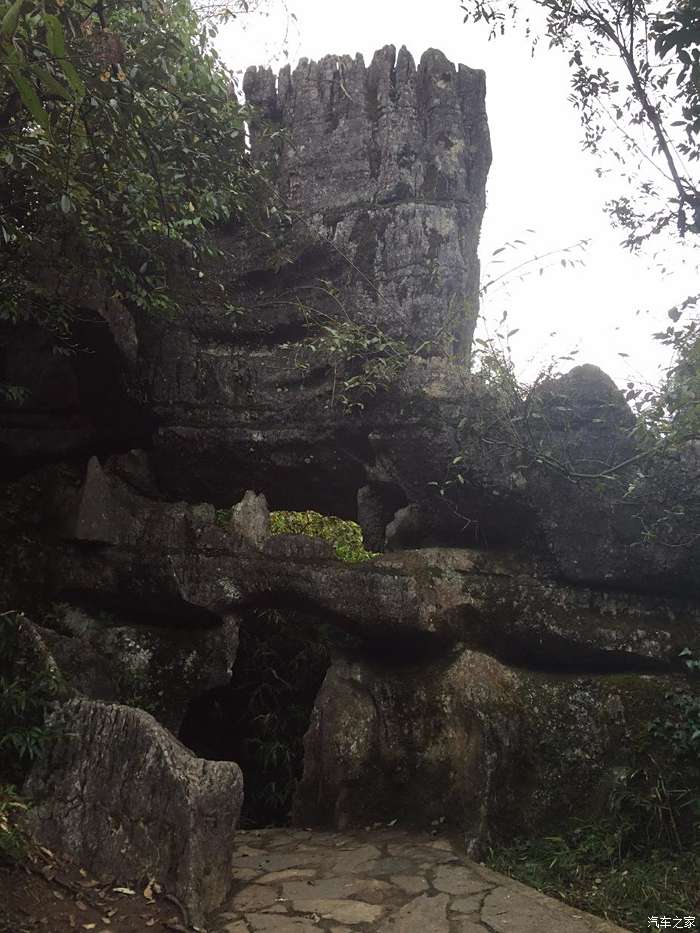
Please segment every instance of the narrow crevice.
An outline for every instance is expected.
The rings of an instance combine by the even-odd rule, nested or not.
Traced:
[[[279,601],[275,607],[250,607],[242,613],[238,653],[229,684],[205,692],[190,703],[179,734],[180,740],[200,757],[237,762],[242,769],[246,788],[240,826],[247,828],[289,824],[293,793],[303,771],[303,738],[309,724],[314,703],[334,653],[343,648],[349,639],[323,620]]]

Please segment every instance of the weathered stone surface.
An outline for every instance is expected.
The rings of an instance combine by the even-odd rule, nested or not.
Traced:
[[[357,493],[357,520],[363,532],[364,544],[368,551],[377,552],[384,551],[387,527],[393,519],[395,513],[403,504],[403,496],[398,487],[393,487],[386,485],[371,484],[362,487]]]
[[[416,67],[407,51],[386,46],[366,68],[361,57],[331,56],[274,74],[265,68],[249,69],[244,82],[247,97],[280,133],[266,136],[260,120],[251,121],[252,157],[269,162],[279,192],[295,221],[278,229],[221,231],[220,242],[228,256],[225,295],[209,293],[205,285],[181,296],[183,312],[176,320],[133,319],[112,297],[77,295],[88,316],[76,341],[92,350],[73,361],[52,357],[46,337],[27,329],[9,335],[2,382],[30,385],[31,406],[1,405],[0,446],[8,473],[56,457],[127,450],[139,437],[149,449],[153,476],[139,467],[114,466],[137,492],[229,506],[250,489],[264,490],[272,508],[309,508],[361,519],[371,548],[382,548],[387,525],[391,548],[433,545],[501,547],[544,556],[556,577],[579,584],[643,592],[699,594],[697,567],[700,548],[691,517],[665,515],[671,546],[644,537],[655,519],[697,485],[700,460],[693,445],[669,455],[631,495],[636,453],[633,417],[613,382],[592,365],[542,383],[497,435],[483,424],[490,391],[464,373],[477,307],[478,277],[477,247],[490,152],[484,107],[484,76],[429,49]],[[348,349],[349,365],[323,351],[305,352],[306,337],[350,323],[373,326],[401,344],[405,367],[389,390],[359,399],[365,407],[348,416],[339,400],[360,366],[356,347]],[[111,467],[88,488],[78,531],[83,541],[114,543],[113,502],[98,493]],[[437,489],[449,474],[452,487],[443,498]],[[89,506],[96,495],[102,503],[101,515]],[[539,421],[522,419],[534,407]],[[621,483],[610,486],[613,467]],[[179,519],[174,505],[168,528]],[[589,478],[600,475],[601,490]]]
[[[371,663],[334,663],[319,694],[305,742],[304,775],[295,800],[294,818],[300,825],[331,824],[343,829],[395,817],[422,827],[442,820],[463,832],[471,851],[476,852],[486,840],[544,828],[573,812],[594,815],[604,804],[615,781],[615,767],[632,756],[635,745],[665,693],[684,684],[682,678],[620,675],[573,677],[511,669],[482,654],[463,650],[451,659],[406,669],[381,669]],[[474,894],[474,887],[460,887],[459,873],[445,867],[434,882],[437,889],[454,894]]]
[[[481,550],[431,549],[390,553],[358,565],[345,565],[304,537],[282,535],[276,552],[271,535],[260,548],[238,533],[218,527],[210,511],[140,498],[110,475],[107,493],[124,511],[114,517],[115,542],[87,548],[66,541],[56,567],[56,583],[86,603],[106,600],[122,613],[130,606],[172,605],[175,618],[196,620],[204,632],[208,620],[283,599],[301,607],[321,625],[331,620],[360,639],[352,661],[336,661],[319,696],[306,743],[305,774],[295,803],[295,818],[302,824],[330,823],[341,828],[399,817],[424,823],[447,818],[466,835],[476,847],[504,827],[529,829],[553,821],[583,799],[595,809],[611,786],[613,763],[630,760],[634,743],[624,724],[650,719],[681,668],[680,649],[697,646],[698,610],[691,601],[598,591],[559,584],[546,576],[547,566]],[[339,854],[348,875],[372,871],[379,877],[406,873],[409,867],[396,861],[382,867],[376,853],[352,849]],[[292,868],[282,854],[254,866],[261,874]],[[422,859],[429,865],[436,853],[426,850]]]
[[[480,915],[487,927],[497,933],[512,933],[516,916],[518,926],[525,930],[540,930],[550,928],[556,929],[560,923],[573,933],[585,933],[591,929],[591,919],[588,915],[575,912],[559,903],[529,890],[522,886],[498,887],[486,895]],[[604,921],[599,921],[604,930]]]
[[[263,546],[270,534],[270,518],[266,500],[264,495],[256,495],[253,491],[248,490],[241,501],[235,505],[232,511],[230,521],[230,530],[241,537],[253,546],[259,548]]]
[[[464,896],[487,890],[489,885],[481,881],[475,880],[469,871],[462,866],[442,865],[436,870],[433,883],[434,887],[439,891],[455,895]]]
[[[140,375],[160,426],[154,438],[153,459],[161,485],[176,497],[231,505],[248,488],[264,489],[272,508],[316,508],[336,514],[354,515],[356,490],[364,484],[369,423],[364,416],[347,418],[338,399],[343,380],[358,375],[352,365],[331,363],[321,350],[308,355],[302,344],[324,324],[338,319],[369,325],[427,355],[468,357],[478,304],[478,241],[490,151],[484,104],[484,73],[450,63],[439,51],[427,51],[416,68],[408,51],[386,46],[366,68],[361,58],[329,57],[282,70],[277,81],[269,69],[249,69],[244,80],[245,94],[265,119],[284,128],[281,146],[267,146],[255,120],[251,125],[252,156],[273,161],[278,190],[298,221],[257,239],[252,230],[220,238],[231,260],[225,301],[244,311],[238,316],[226,312],[219,295],[196,294],[184,300],[184,315],[174,323],[139,322]]]
[[[231,899],[230,904],[231,909],[239,911],[243,911],[258,910],[266,908],[275,903],[277,895],[273,888],[256,884],[248,884],[241,892],[237,894]]]
[[[111,490],[97,458],[92,456],[88,463],[85,481],[83,487],[77,514],[74,536],[77,540],[106,543],[115,540],[115,525],[119,515],[119,505],[112,502]]]
[[[41,843],[106,877],[128,880],[155,878],[184,902],[196,921],[220,903],[229,891],[233,852],[230,840],[238,821],[243,795],[242,775],[233,762],[214,762],[196,758],[145,712],[123,706],[86,700],[72,700],[57,709],[52,720],[62,739],[51,744],[44,759],[35,765],[26,783],[26,791],[37,803],[27,816],[32,829]]]
[[[374,922],[380,918],[384,912],[381,906],[370,904],[360,900],[351,900],[343,898],[316,898],[310,897],[293,900],[292,905],[294,910],[318,915],[322,918],[352,924],[365,924]]]
[[[388,533],[396,548],[439,544],[476,546],[539,554],[549,562],[552,575],[578,584],[645,592],[698,594],[696,542],[689,519],[678,518],[669,541],[685,542],[683,547],[665,545],[666,523],[659,540],[648,539],[645,532],[672,502],[683,502],[683,488],[691,488],[698,471],[695,459],[669,454],[656,463],[646,483],[637,483],[635,421],[623,395],[610,378],[595,366],[585,365],[541,384],[521,409],[514,408],[507,418],[501,409],[496,417],[493,398],[477,379],[461,379],[458,373],[444,372],[441,395],[424,387],[413,396],[415,416],[402,426],[394,413],[401,410],[401,393],[386,399],[385,421],[378,419],[369,435],[375,461],[368,460],[368,472],[374,479],[400,487],[411,504]],[[440,495],[447,478],[450,482],[446,496]],[[628,490],[633,481],[639,485],[633,496]],[[659,498],[664,487],[665,505]]]
[[[178,734],[188,703],[207,690],[228,683],[238,647],[238,622],[233,616],[209,627],[187,627],[146,624],[142,618],[102,610],[93,612],[65,604],[57,604],[52,617],[53,628],[40,630],[62,675],[77,693],[93,699],[112,701],[144,709],[174,734]]]
[[[89,550],[66,546],[56,562],[55,596],[65,592],[127,608],[150,609],[167,621],[168,608],[175,618],[210,626],[252,603],[269,601],[276,593],[299,600],[323,618],[329,614],[348,630],[370,639],[400,638],[406,649],[459,642],[494,655],[506,662],[578,670],[681,670],[680,651],[697,644],[700,621],[698,607],[689,600],[604,592],[557,583],[547,576],[548,566],[482,550],[436,549],[394,553],[355,566],[336,561],[328,543],[297,535],[268,536],[262,549],[250,545],[242,535],[216,527],[213,510],[202,507],[158,502],[136,495],[111,477],[103,493],[120,506],[111,505],[110,547]]]
[[[472,302],[472,315],[478,301],[473,277],[478,274],[475,250],[484,202],[483,191],[490,153],[484,106],[484,73],[452,64],[436,49],[425,52],[417,68],[409,52],[386,45],[366,68],[361,57],[328,56],[316,63],[302,60],[294,71],[284,68],[276,84],[268,69],[249,69],[243,82],[247,99],[286,128],[289,135],[279,154],[279,186],[286,201],[303,209],[329,238],[363,271],[366,278],[356,277],[347,296],[354,309],[371,309],[381,300],[380,316],[388,331],[420,340],[434,337],[431,320],[437,316],[450,325],[445,339],[468,351],[474,319],[463,311],[465,303]],[[259,141],[253,127],[253,148]]]
[[[133,449],[124,454],[116,454],[109,457],[105,464],[105,472],[122,480],[134,491],[142,495],[158,499],[160,495],[147,452],[139,449]]]
[[[388,929],[403,933],[423,933],[427,930],[435,931],[435,933],[448,933],[450,928],[447,917],[447,907],[450,899],[445,894],[429,895],[423,894],[408,903],[398,911],[389,924]]]

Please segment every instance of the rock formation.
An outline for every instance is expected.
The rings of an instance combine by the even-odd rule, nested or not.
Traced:
[[[478,550],[436,548],[396,552],[355,565],[344,564],[321,540],[291,535],[273,536],[260,525],[265,507],[249,492],[226,528],[199,507],[153,501],[127,489],[119,478],[103,474],[98,487],[111,498],[111,534],[87,552],[76,531],[54,552],[53,594],[80,607],[108,603],[117,616],[141,608],[155,613],[165,600],[173,619],[189,619],[189,627],[209,625],[208,639],[225,643],[227,628],[210,628],[216,618],[232,628],[250,606],[302,606],[319,627],[330,623],[355,636],[352,651],[332,664],[317,700],[306,741],[305,765],[293,812],[301,825],[330,824],[340,828],[382,820],[389,811],[421,826],[438,819],[461,830],[474,852],[490,837],[552,825],[576,804],[579,814],[596,812],[615,780],[616,769],[631,756],[644,726],[665,694],[683,688],[682,649],[697,644],[700,608],[691,600],[599,591],[562,584],[548,576],[546,563]],[[105,510],[87,493],[101,468],[91,462],[76,509],[86,525],[95,525],[86,503],[100,516]],[[246,513],[256,536],[240,525]]]
[[[79,336],[92,353],[56,361],[32,330],[12,332],[2,378],[35,389],[27,408],[6,407],[0,432],[8,504],[0,516],[0,538],[7,556],[0,578],[4,602],[33,616],[43,660],[61,671],[75,698],[54,713],[80,741],[55,746],[27,786],[41,798],[33,826],[50,846],[63,839],[97,871],[112,872],[118,856],[126,873],[158,876],[200,916],[224,894],[229,834],[241,811],[241,780],[236,764],[197,759],[174,739],[194,702],[229,687],[241,633],[265,610],[303,613],[314,627],[343,634],[312,711],[294,812],[297,821],[344,827],[393,818],[421,825],[438,820],[460,830],[473,853],[490,840],[552,826],[573,807],[594,815],[633,755],[641,732],[670,693],[688,689],[680,652],[699,653],[697,541],[674,549],[644,538],[648,492],[635,486],[635,420],[613,381],[593,366],[577,367],[504,411],[490,387],[466,369],[477,309],[479,232],[490,153],[484,108],[484,75],[428,51],[416,68],[408,52],[386,47],[365,67],[361,58],[330,57],[279,73],[251,68],[243,86],[259,114],[251,125],[251,157],[268,166],[281,219],[262,231],[226,228],[217,235],[228,258],[226,295],[183,289],[181,316],[167,321],[134,316],[110,300],[85,309]],[[326,541],[300,535],[270,535],[268,509],[314,509],[360,520],[368,546],[385,554],[355,566],[339,562]],[[694,448],[658,471],[680,490],[698,481]],[[376,372],[389,359],[395,367],[386,386]]]
[[[89,864],[97,874],[114,878],[156,878],[187,905],[192,921],[199,924],[208,911],[220,904],[230,888],[233,851],[228,842],[237,825],[243,794],[243,780],[238,766],[231,762],[213,762],[197,758],[141,710],[79,699],[69,701],[58,710],[49,724],[59,733],[43,763],[33,771],[25,789],[37,802],[28,820],[41,844],[67,853],[80,864]]]

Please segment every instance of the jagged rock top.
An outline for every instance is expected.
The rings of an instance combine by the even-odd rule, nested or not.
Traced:
[[[483,211],[483,189],[491,155],[484,103],[485,72],[451,63],[441,51],[430,49],[423,53],[418,67],[405,46],[396,54],[395,46],[389,45],[376,52],[368,68],[360,54],[354,57],[329,55],[316,62],[302,58],[294,70],[284,67],[276,78],[270,68],[252,67],[246,71],[243,86],[247,101],[257,107],[264,118],[287,129],[289,144],[284,146],[280,169],[289,199],[307,209],[327,207],[327,194],[332,191],[332,205],[340,206],[338,194],[344,192],[346,203],[388,204],[409,200],[436,203],[475,200]],[[253,151],[259,154],[269,150],[255,123],[251,128]]]

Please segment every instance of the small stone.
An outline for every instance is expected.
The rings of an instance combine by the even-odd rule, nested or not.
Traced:
[[[390,878],[391,883],[395,885],[408,894],[415,895],[427,890],[428,884],[425,878],[419,876],[407,875],[397,875]]]
[[[257,883],[262,884],[272,884],[309,878],[314,878],[317,874],[317,870],[312,868],[292,868],[283,870],[271,872],[263,875],[257,879]]]
[[[293,909],[305,913],[315,913],[324,919],[335,920],[345,924],[375,923],[382,915],[385,909],[380,906],[359,901],[329,898],[309,899],[300,899],[293,901]],[[425,933],[425,929],[420,932]]]
[[[243,887],[227,904],[235,910],[243,912],[262,909],[269,906],[275,902],[277,897],[276,892],[269,886],[254,884],[250,884]]]
[[[463,866],[441,865],[436,869],[433,884],[437,890],[451,894],[464,896],[474,894],[488,889],[489,885],[474,875],[468,867]]]
[[[255,547],[260,548],[265,542],[270,533],[270,518],[266,500],[264,494],[257,495],[253,490],[247,490],[244,495],[243,499],[233,507],[229,525],[231,531],[237,533]]]

